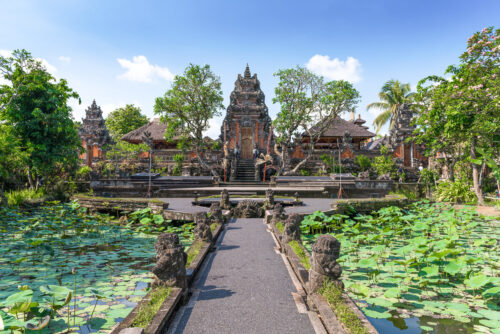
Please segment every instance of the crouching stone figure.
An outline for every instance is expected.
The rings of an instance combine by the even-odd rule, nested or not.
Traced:
[[[209,223],[205,213],[201,212],[202,213],[197,213],[195,217],[195,223],[196,225],[194,231],[194,236],[195,240],[199,240],[210,243],[212,242],[212,234],[211,232]]]
[[[311,263],[311,268],[309,271],[309,287],[311,292],[315,292],[322,287],[325,280],[328,279],[332,280],[340,289],[343,289],[343,284],[340,280],[342,270],[340,266],[336,261],[339,257],[341,244],[337,239],[330,235],[324,234],[319,236],[315,243],[311,247],[312,252]]]
[[[183,288],[187,288],[186,271],[185,266],[187,258],[187,255],[184,251],[184,247],[180,244],[178,235],[173,233],[161,233],[158,237],[155,243],[156,257],[156,264],[151,270],[155,276],[153,282],[153,286],[159,286],[159,285]]]

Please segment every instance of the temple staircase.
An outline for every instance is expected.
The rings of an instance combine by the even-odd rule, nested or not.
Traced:
[[[255,170],[254,161],[251,159],[239,159],[237,162],[236,180],[239,181],[254,181],[255,176]]]

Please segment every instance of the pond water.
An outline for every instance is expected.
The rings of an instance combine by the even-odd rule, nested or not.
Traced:
[[[11,209],[0,209],[0,230],[2,238],[0,245],[0,309],[0,313],[6,325],[17,323],[22,326],[24,319],[17,320],[5,312],[13,305],[5,305],[7,298],[19,291],[18,286],[28,286],[33,292],[32,301],[41,305],[50,304],[50,297],[45,296],[39,289],[43,286],[61,286],[73,290],[72,298],[69,304],[58,310],[56,315],[46,328],[35,333],[58,333],[68,328],[68,312],[70,327],[77,333],[107,332],[118,322],[127,316],[140,299],[147,293],[148,284],[152,279],[149,269],[154,265],[154,243],[157,235],[145,234],[111,223],[110,217],[103,215],[92,216],[85,214],[76,204],[48,206],[32,212],[23,212]],[[180,237],[182,243],[186,248],[192,243],[189,234],[184,233]],[[10,329],[0,333],[10,333]],[[36,323],[38,318],[31,320]]]
[[[330,233],[341,242],[341,253],[338,261],[343,269],[342,279],[350,296],[381,333],[472,333],[476,332],[500,333],[500,254],[499,250],[500,230],[498,219],[478,216],[470,207],[458,210],[446,205],[421,202],[403,210],[396,207],[384,208],[370,215],[338,215],[327,217],[319,212],[304,218],[301,224],[304,244],[310,251],[310,246],[322,232]]]

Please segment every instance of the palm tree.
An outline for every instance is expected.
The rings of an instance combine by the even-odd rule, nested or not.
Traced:
[[[404,103],[409,102],[412,95],[411,89],[409,83],[403,84],[396,80],[391,79],[384,84],[379,94],[380,102],[375,102],[368,105],[367,110],[374,109],[372,108],[379,109],[382,111],[375,119],[373,123],[376,127],[376,132],[378,133],[381,127],[390,120],[390,129],[393,125],[393,120],[396,114],[398,107]]]

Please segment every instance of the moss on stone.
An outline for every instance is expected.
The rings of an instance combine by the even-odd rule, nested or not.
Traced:
[[[276,222],[276,227],[281,234],[282,234],[284,230],[284,226],[282,222],[278,222],[277,224]]]
[[[342,296],[342,292],[331,280],[326,280],[322,288],[318,292],[326,298],[332,310],[335,314],[341,323],[343,324],[350,334],[368,334],[369,332],[363,324],[356,314],[346,302]]]
[[[216,230],[219,224],[215,223],[213,223],[210,225],[210,229],[212,233]]]
[[[132,322],[131,327],[135,327],[146,328],[160,308],[163,303],[172,291],[172,287],[158,287],[153,290],[149,295],[150,299],[144,306],[140,307],[137,314]]]
[[[307,271],[310,269],[310,261],[308,256],[304,250],[301,246],[298,241],[294,240],[293,240],[289,242],[288,243],[294,252],[298,257],[299,258],[301,263]]]
[[[188,268],[196,257],[200,251],[204,244],[204,242],[200,240],[197,240],[190,246],[187,252],[186,268]]]

